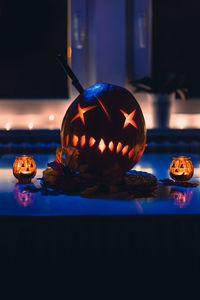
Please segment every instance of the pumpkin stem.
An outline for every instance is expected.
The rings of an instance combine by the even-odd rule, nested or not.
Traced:
[[[72,83],[76,89],[77,89],[80,94],[83,93],[84,90],[79,81],[71,69],[68,65],[67,62],[66,62],[61,54],[58,54],[56,57],[57,62],[58,62],[64,71],[66,75],[67,75],[72,79]]]

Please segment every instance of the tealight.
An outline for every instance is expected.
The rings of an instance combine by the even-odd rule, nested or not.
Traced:
[[[187,181],[192,178],[194,172],[194,168],[192,163],[190,159],[190,157],[181,156],[173,158],[173,160],[170,166],[169,173],[172,179],[173,179],[178,182],[182,182]]]
[[[30,183],[31,183],[32,178],[35,177],[37,169],[36,166],[35,162],[32,156],[28,155],[20,155],[22,156],[17,156],[13,165],[13,172],[14,176],[18,179],[19,183],[25,184]]]

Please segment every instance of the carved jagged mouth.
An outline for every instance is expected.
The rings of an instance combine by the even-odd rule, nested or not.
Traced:
[[[72,137],[72,143],[74,147],[78,147],[76,146],[83,147],[88,146],[92,148],[93,147],[97,146],[98,150],[102,153],[106,150],[108,150],[112,153],[114,154],[115,153],[125,156],[127,155],[129,159],[131,159],[134,153],[134,148],[130,149],[129,145],[123,145],[120,141],[116,143],[115,143],[111,140],[107,145],[102,137],[100,140],[101,141],[96,141],[95,138],[92,137],[86,138],[86,135],[83,135],[79,137],[78,136],[74,134]],[[69,144],[69,139],[70,139],[69,135],[67,135],[66,140],[66,146],[70,145]]]
[[[31,172],[20,172],[19,175],[23,177],[33,177],[35,174],[35,172],[29,173]]]

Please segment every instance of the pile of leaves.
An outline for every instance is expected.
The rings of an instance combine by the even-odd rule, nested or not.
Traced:
[[[172,186],[187,187],[196,187],[200,184],[197,182],[193,181],[177,182],[173,180],[167,178],[165,179],[160,179],[160,181],[163,185],[168,186]]]
[[[144,172],[131,171],[123,174],[116,166],[100,175],[89,172],[87,165],[79,165],[78,161],[79,153],[77,149],[70,147],[63,149],[59,146],[56,151],[56,160],[48,164],[48,168],[43,171],[42,185],[46,190],[50,189],[58,192],[70,195],[81,195],[84,197],[100,197],[104,196],[108,198],[128,198],[132,199],[134,198],[153,197],[158,183],[156,177],[148,173]]]

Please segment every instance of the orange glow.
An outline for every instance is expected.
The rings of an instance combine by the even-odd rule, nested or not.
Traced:
[[[136,112],[136,109],[131,112],[133,113],[128,114],[121,109],[120,110],[123,114],[125,118],[125,120],[123,128],[127,127],[130,123],[133,127],[138,128],[136,124],[133,119],[134,116]]]
[[[62,164],[63,162],[62,156],[63,150],[59,145],[56,149],[56,160],[57,162]]]
[[[97,99],[102,107],[108,118],[111,120],[110,116],[108,112],[103,104],[99,98],[97,96]]]
[[[67,50],[67,56],[69,59],[70,57],[71,59],[72,51],[71,47],[68,47]]]
[[[193,191],[179,191],[175,189],[172,188],[171,192],[170,193],[171,198],[174,200],[174,204],[176,204],[179,208],[183,208],[189,204],[190,204],[191,201],[193,196]]]
[[[84,134],[82,137],[81,135],[81,147],[83,147],[85,145],[86,139]]]
[[[18,205],[25,207],[31,206],[34,202],[36,198],[36,193],[33,193],[27,190],[26,189],[23,185],[16,184],[13,189],[14,197]]]
[[[183,129],[186,127],[187,121],[184,117],[179,116],[179,117],[176,118],[176,124],[178,128]]]
[[[28,128],[31,130],[32,130],[34,126],[33,122],[31,122],[28,124]]]
[[[122,150],[122,154],[125,155],[128,151],[129,146],[127,144]]]
[[[78,138],[79,140],[78,136],[74,135],[73,136],[73,145],[76,146],[77,146],[78,142]]]
[[[11,128],[11,123],[9,122],[8,121],[5,125],[5,128],[8,132]]]
[[[66,146],[68,146],[69,140],[69,135],[67,135],[66,138]]]
[[[89,142],[89,146],[92,147],[95,143],[96,142],[94,138],[92,137],[90,137]]]
[[[50,114],[52,115],[49,115],[49,120],[52,121],[55,119],[54,115]]]
[[[194,172],[194,168],[192,163],[190,159],[190,157],[180,156],[178,157],[174,157],[169,170],[170,177],[174,180],[178,182],[184,182],[190,180],[192,177]]]
[[[103,139],[101,139],[98,146],[99,150],[103,153],[103,151],[104,151],[106,147],[105,143]]]
[[[134,148],[131,148],[133,149],[129,151],[128,155],[129,159],[133,156]]]
[[[111,141],[108,146],[111,152],[112,150],[113,152],[114,147],[114,143]]]
[[[36,166],[35,161],[34,161],[32,156],[28,155],[20,155],[22,156],[17,156],[14,162],[13,167],[13,174],[19,181],[19,183],[23,183],[26,184],[31,183],[31,179],[34,177],[35,177],[37,169]]]
[[[90,110],[96,107],[97,106],[93,106],[85,108],[81,108],[80,104],[78,104],[78,113],[71,121],[71,123],[76,119],[80,117],[80,118],[84,125],[85,125],[84,113],[85,113]]]
[[[123,143],[119,142],[116,149],[116,152],[119,153],[122,148],[122,144]]]

